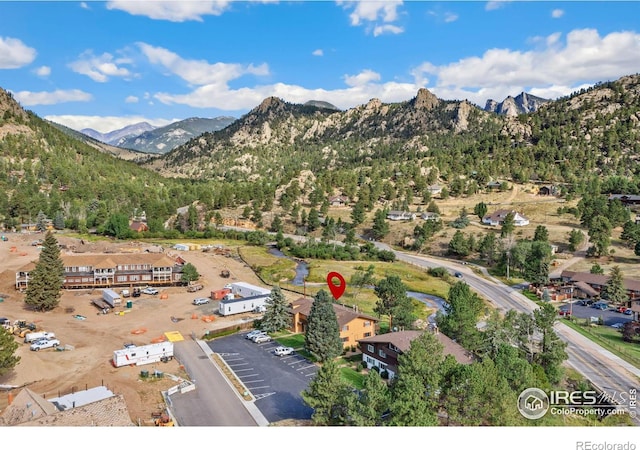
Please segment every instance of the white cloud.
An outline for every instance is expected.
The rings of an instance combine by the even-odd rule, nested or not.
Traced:
[[[121,77],[129,80],[135,76],[130,70],[121,65],[132,63],[131,61],[124,58],[114,59],[113,55],[106,53],[96,57],[90,50],[80,55],[80,59],[69,64],[69,66],[73,71],[87,76],[97,82],[104,82],[108,81],[110,77]]]
[[[125,98],[125,103],[137,103],[139,102],[139,98],[136,96],[130,95]]]
[[[211,64],[203,60],[185,60],[175,53],[160,47],[156,47],[143,43],[138,43],[139,47],[151,63],[161,65],[171,73],[176,75],[193,85],[212,85],[225,87],[229,81],[233,80],[248,74],[259,76],[269,75],[269,68],[267,64],[263,64],[256,66],[252,64],[246,65],[231,63],[217,63]]]
[[[148,17],[152,19],[172,21],[173,22],[196,21],[203,21],[203,16],[210,15],[219,16],[233,3],[229,0],[164,1],[148,1],[115,0],[107,2],[107,9],[121,10],[133,15],[139,15]]]
[[[31,63],[35,58],[37,53],[36,50],[24,44],[21,40],[13,38],[7,37],[6,38],[0,37],[0,69],[13,69],[22,67]]]
[[[374,24],[373,31],[375,36],[388,32],[396,34],[401,33],[405,30],[400,27],[391,27],[389,24],[398,20],[398,10],[403,4],[403,0],[381,0],[377,1],[361,0],[338,0],[336,3],[344,8],[352,11],[349,15],[351,25],[358,26],[365,24],[365,23]],[[372,28],[367,28],[368,32]],[[383,25],[378,24],[382,21]]]
[[[317,49],[312,52],[312,55],[317,56],[323,56],[324,54],[323,50],[321,49]]]
[[[524,90],[553,93],[554,98],[572,93],[581,86],[597,81],[614,79],[627,74],[640,72],[640,60],[636,57],[640,52],[640,34],[629,32],[617,32],[601,37],[595,29],[572,30],[563,41],[561,34],[555,33],[545,38],[535,39],[538,47],[529,51],[518,51],[507,49],[490,49],[480,56],[469,57],[446,65],[438,66],[426,62],[412,71],[416,84],[421,85],[430,74],[435,80],[434,86],[428,88],[440,97],[450,99],[468,99],[481,105],[488,97],[501,100],[508,95],[515,95]]]
[[[48,77],[51,73],[51,68],[48,66],[43,66],[39,67],[33,72],[37,73],[35,74],[41,77]]]
[[[380,81],[381,77],[379,74],[370,70],[365,70],[360,73],[356,75],[351,76],[347,75],[344,76],[345,84],[352,87],[363,86],[372,82]]]
[[[456,21],[459,17],[457,14],[449,12],[448,12],[446,13],[445,14],[444,20],[446,23],[450,23]]]
[[[494,10],[501,8],[507,3],[508,3],[508,0],[501,0],[497,1],[488,1],[485,6],[485,10],[489,11]]]
[[[86,102],[92,100],[92,95],[83,91],[76,89],[70,90],[57,90],[50,92],[43,91],[39,92],[23,91],[13,93],[14,97],[24,106],[43,105],[51,105],[68,102]]]
[[[89,5],[85,2],[80,2],[80,7],[83,9],[90,9]]]
[[[554,18],[559,18],[563,16],[564,15],[564,11],[560,9],[554,9],[551,13],[551,17]]]
[[[86,128],[91,128],[102,133],[105,133],[123,128],[126,126],[142,122],[146,122],[154,126],[159,127],[164,126],[182,119],[167,119],[157,118],[153,119],[140,116],[125,116],[121,117],[115,116],[93,116],[71,115],[50,115],[43,117],[47,120],[61,124],[75,130],[79,131]]]
[[[374,28],[373,35],[377,37],[383,34],[399,34],[404,32],[404,28],[389,24],[385,25],[375,26]]]

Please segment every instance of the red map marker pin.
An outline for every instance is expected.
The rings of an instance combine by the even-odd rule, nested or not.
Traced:
[[[346,288],[346,282],[344,278],[340,273],[334,272],[330,272],[327,276],[327,283],[330,290],[335,300],[338,300],[343,294]],[[331,279],[336,278],[340,281],[340,285],[335,285]]]

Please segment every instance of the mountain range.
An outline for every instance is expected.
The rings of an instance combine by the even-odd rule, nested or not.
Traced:
[[[501,102],[497,102],[490,98],[486,103],[484,110],[487,111],[510,116],[516,116],[520,114],[524,114],[537,111],[541,106],[551,101],[523,92],[515,97],[509,96]]]
[[[155,127],[146,122],[141,122],[125,126],[125,127],[105,133],[100,132],[90,128],[81,129],[80,132],[98,141],[111,145],[118,146],[122,140],[132,136],[137,136],[147,131],[155,130]]]

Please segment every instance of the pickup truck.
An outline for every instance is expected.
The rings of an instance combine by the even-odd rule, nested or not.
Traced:
[[[36,341],[32,345],[31,343],[30,350],[33,351],[38,351],[41,349],[52,348],[56,347],[60,345],[60,341],[57,339],[44,339]]]
[[[156,295],[158,294],[158,290],[154,288],[148,287],[140,291],[144,294],[152,295]]]

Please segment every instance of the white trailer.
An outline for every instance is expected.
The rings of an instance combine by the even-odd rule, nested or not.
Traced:
[[[39,332],[35,332],[27,333],[24,338],[24,342],[27,343],[31,343],[36,341],[40,339],[51,339],[55,338],[55,334],[52,332],[41,331]]]
[[[245,282],[236,282],[228,285],[232,292],[235,296],[246,297],[263,296],[267,296],[271,294],[271,290],[266,288],[259,287]]]
[[[121,304],[121,298],[119,294],[113,290],[111,289],[103,289],[102,296],[103,300],[106,302],[113,308]]]
[[[225,298],[220,301],[219,308],[219,314],[223,316],[227,316],[235,314],[250,312],[264,312],[269,295],[258,295],[258,296],[234,298]]]
[[[130,365],[141,365],[159,362],[167,362],[173,358],[173,343],[168,341],[140,346],[130,346],[114,351],[113,356],[112,363],[114,367],[120,367]]]

